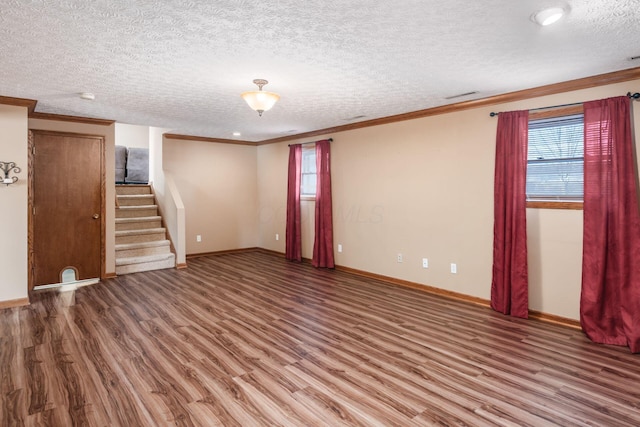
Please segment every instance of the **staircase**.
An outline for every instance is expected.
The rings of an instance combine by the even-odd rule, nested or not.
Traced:
[[[116,209],[116,240],[115,244],[116,258],[116,275],[175,267],[175,254],[171,253],[169,241],[166,237],[166,229],[162,227],[157,206],[149,185],[116,185],[117,204]]]

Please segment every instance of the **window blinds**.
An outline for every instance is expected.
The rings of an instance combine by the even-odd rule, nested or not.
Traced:
[[[529,121],[528,145],[527,183],[526,190],[528,200],[552,200],[581,201],[583,197],[583,173],[584,155],[583,114]]]

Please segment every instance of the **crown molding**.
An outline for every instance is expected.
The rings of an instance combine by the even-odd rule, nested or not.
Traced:
[[[168,139],[184,140],[204,142],[215,143],[219,143],[241,145],[247,145],[254,146],[258,143],[252,141],[240,140],[218,138],[197,136],[168,133],[164,133],[164,137]]]
[[[100,119],[76,116],[45,113],[34,112],[28,115],[30,119],[38,119],[58,121],[62,121],[79,123],[86,124],[105,126],[109,126],[115,123],[115,120]]]
[[[386,124],[460,111],[481,107],[529,99],[544,96],[590,88],[640,79],[640,67],[636,67],[619,71],[568,81],[488,97],[451,104],[365,121],[329,128],[312,131],[300,134],[292,135],[259,141],[255,145],[262,145],[288,141],[304,138]]]
[[[26,107],[28,111],[28,117],[34,119],[38,119],[73,122],[79,123],[109,126],[116,122],[113,120],[100,119],[66,115],[46,113],[34,112],[38,101],[30,99],[0,96],[0,104]]]
[[[538,97],[579,90],[640,79],[640,66],[623,70],[558,83],[472,100],[466,101],[375,119],[344,125],[321,129],[298,134],[256,141],[239,140],[176,134],[170,133],[164,134],[165,138],[184,140],[241,145],[258,146],[312,137],[334,133],[410,120],[493,105],[529,99]],[[0,96],[0,104],[26,107],[29,112],[29,118],[49,120],[65,121],[106,126],[113,124],[115,120],[109,120],[35,112],[36,100]]]
[[[19,98],[0,96],[0,104],[7,105],[17,106],[22,107],[27,107],[29,114],[33,113],[33,112],[38,101],[29,99]]]

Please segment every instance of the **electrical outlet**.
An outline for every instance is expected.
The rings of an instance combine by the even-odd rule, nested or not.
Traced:
[[[275,240],[278,241],[279,239],[279,234],[276,233],[275,236]]]
[[[426,269],[429,267],[428,260],[427,258],[423,258],[422,261],[422,267]]]
[[[458,264],[452,263],[450,265],[450,270],[452,274],[457,274],[457,265]]]
[[[343,249],[342,244],[338,244],[338,252],[341,253],[342,253]]]
[[[400,253],[398,253],[397,257],[397,261],[398,263],[402,263],[403,261],[403,255]]]
[[[196,235],[196,242],[201,242],[202,238],[201,240],[201,235]]]

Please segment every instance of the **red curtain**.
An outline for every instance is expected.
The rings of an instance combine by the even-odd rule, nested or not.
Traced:
[[[288,182],[287,203],[286,232],[286,251],[285,255],[287,260],[298,261],[302,261],[301,223],[300,191],[302,159],[302,147],[299,143],[289,146]]]
[[[332,219],[332,203],[331,186],[330,163],[330,142],[326,140],[316,142],[316,165],[317,183],[315,207],[315,234],[312,263],[313,267],[319,267],[334,268],[333,238]]]
[[[592,340],[599,343],[629,346],[632,352],[640,352],[640,219],[631,127],[630,100],[626,96],[584,103],[584,130],[585,140],[584,163],[584,219],[582,285],[580,314],[582,327],[586,335]]]
[[[528,318],[528,278],[526,228],[526,181],[528,134],[528,110],[499,113],[496,146],[494,199],[494,233],[493,256],[493,274],[491,290],[491,308],[502,313],[524,318]]]

